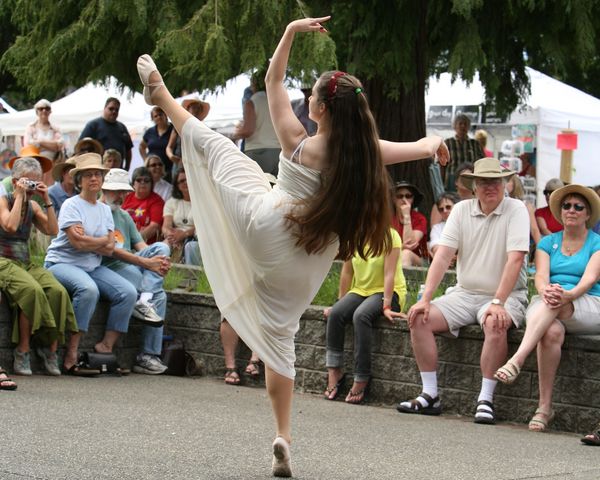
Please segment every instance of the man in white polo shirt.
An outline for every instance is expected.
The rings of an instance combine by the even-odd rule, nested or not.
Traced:
[[[437,386],[437,363],[438,357],[434,334],[448,332],[457,337],[462,326],[480,323],[485,337],[480,362],[483,380],[475,414],[475,423],[495,424],[493,397],[496,384],[494,373],[503,363],[507,355],[507,331],[512,325],[519,327],[524,318],[527,299],[526,254],[529,248],[529,215],[523,201],[505,197],[505,186],[508,178],[516,172],[503,171],[497,159],[485,158],[477,161],[473,173],[465,172],[461,176],[464,185],[473,189],[476,198],[460,202],[455,205],[446,224],[435,256],[428,273],[422,298],[410,310],[408,316],[412,345],[423,383],[422,392],[417,398],[397,404],[397,410],[404,413],[439,415],[442,409]],[[457,252],[457,285],[443,296],[432,301],[433,295]]]

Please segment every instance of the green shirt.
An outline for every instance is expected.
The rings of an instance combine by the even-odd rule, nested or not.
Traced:
[[[120,208],[116,209],[118,210],[112,212],[114,223],[115,248],[120,248],[134,253],[134,249],[133,246],[144,241],[141,235],[137,229],[131,217],[127,212]],[[114,258],[104,256],[101,264],[115,270],[117,270],[128,265],[129,264]]]

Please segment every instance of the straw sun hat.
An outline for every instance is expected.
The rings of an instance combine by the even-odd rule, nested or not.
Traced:
[[[474,171],[461,173],[460,177],[464,186],[469,189],[473,190],[473,183],[476,178],[490,179],[499,178],[507,178],[515,174],[516,172],[510,170],[506,170],[502,168],[498,159],[490,157],[477,160],[474,164]]]
[[[99,170],[103,172],[108,172],[109,170],[102,165],[102,158],[99,154],[95,153],[87,153],[74,157],[75,162],[76,166],[68,172],[73,178],[78,173],[87,170]]]
[[[586,223],[587,228],[592,228],[600,219],[600,198],[595,191],[588,187],[577,184],[570,184],[554,191],[549,198],[549,207],[556,220],[562,224],[561,211],[561,206],[565,198],[570,195],[575,194],[586,199],[590,207],[590,211],[588,212],[590,216]]]

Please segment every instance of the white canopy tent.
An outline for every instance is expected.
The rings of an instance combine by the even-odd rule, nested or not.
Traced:
[[[5,111],[9,113],[13,113],[17,111],[11,106],[1,97],[0,98],[0,103]]]
[[[538,199],[543,198],[542,192],[547,181],[551,178],[560,176],[560,152],[556,147],[556,136],[562,129],[571,128],[578,132],[578,147],[573,156],[574,171],[573,182],[588,185],[600,184],[600,172],[595,159],[600,148],[600,100],[533,69],[527,68],[527,73],[530,79],[531,91],[523,103],[510,117],[508,121],[509,126],[520,124],[532,124],[536,126],[536,166]],[[485,103],[485,91],[477,76],[470,85],[460,79],[452,84],[450,74],[444,74],[438,79],[431,78],[426,98],[426,107],[438,105],[479,105]],[[493,124],[482,124],[483,128],[496,134],[494,151],[498,151],[501,141],[510,136],[510,129]],[[449,136],[454,133],[450,127],[431,126],[428,130]]]

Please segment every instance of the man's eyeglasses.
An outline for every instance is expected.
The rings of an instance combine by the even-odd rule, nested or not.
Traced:
[[[585,209],[584,205],[577,203],[565,202],[563,203],[562,204],[562,209],[566,211],[570,211],[572,207],[577,212],[581,212]]]
[[[151,179],[147,178],[137,178],[133,181],[135,182],[142,183],[151,183]]]
[[[107,107],[108,110],[112,112],[119,112],[119,108],[117,107]]]
[[[45,111],[49,112],[51,111],[51,107],[39,107],[35,110],[40,111]]]
[[[396,199],[411,199],[414,197],[413,194],[410,193],[404,194],[399,193],[395,195]]]
[[[453,205],[445,205],[447,206],[439,207],[438,206],[438,210],[441,214],[442,213],[445,211],[451,211],[453,207]]]

